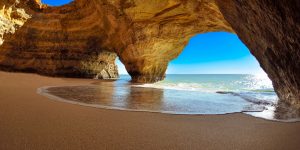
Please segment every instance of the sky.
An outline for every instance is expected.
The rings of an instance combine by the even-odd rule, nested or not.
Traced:
[[[189,43],[184,49],[182,53],[177,58],[170,62],[167,70],[167,74],[260,74],[264,73],[257,61],[247,48],[238,37],[236,34],[229,33],[225,32],[211,32],[209,33],[199,34],[190,39]],[[121,62],[117,60],[118,65],[120,74],[127,74],[125,68]]]
[[[42,3],[47,4],[53,6],[58,6],[69,3],[73,0],[42,0]]]
[[[260,74],[264,72],[260,67],[257,61],[251,54],[248,49],[240,40],[237,35],[231,33],[221,32],[213,32],[209,33],[199,34],[190,39],[189,43],[182,52],[179,57],[170,62],[168,67],[167,74]],[[42,0],[43,3],[48,4],[54,6],[59,6],[70,2],[73,0]],[[123,64],[117,59],[117,64],[119,68],[119,74],[128,74]]]

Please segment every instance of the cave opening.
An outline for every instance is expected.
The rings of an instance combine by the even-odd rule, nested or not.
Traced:
[[[213,114],[233,112],[244,112],[254,116],[269,119],[282,119],[282,117],[275,118],[275,107],[278,101],[278,97],[274,90],[272,83],[265,72],[263,71],[255,57],[251,54],[249,50],[238,37],[236,34],[225,32],[207,32],[209,33],[198,34],[192,37],[182,52],[177,58],[170,62],[167,70],[165,79],[161,81],[153,83],[139,84],[134,83],[128,90],[131,93],[127,94],[128,100],[125,102],[130,102],[137,97],[144,99],[151,99],[153,103],[149,104],[150,110],[155,109],[155,111],[166,111],[175,113],[208,114]],[[117,57],[116,62],[121,80],[117,84],[121,84],[123,80],[130,81],[130,77],[123,63]],[[140,104],[146,107],[148,102],[138,100],[136,104]],[[284,114],[279,114],[285,118]]]
[[[192,37],[187,45],[178,57],[171,61],[168,66],[167,74],[265,74],[255,57],[251,54],[249,50],[238,37],[236,34],[225,32],[207,32],[209,33],[198,34]]]
[[[239,38],[236,34],[225,32],[207,32],[209,33],[198,34],[191,38],[189,42],[179,56],[170,62],[169,63],[164,82],[169,83],[175,83],[176,88],[183,89],[200,90],[198,89],[222,93],[233,92],[242,92],[244,96],[249,97],[246,99],[267,100],[272,100],[273,103],[278,100],[277,94],[275,93],[272,82],[262,68],[261,68],[259,63],[246,46]]]
[[[44,4],[46,4],[50,6],[60,6],[68,4],[74,1],[72,0],[42,0],[40,1]]]
[[[236,34],[225,32],[207,32],[209,33],[198,34],[192,37],[179,56],[170,62],[169,63],[166,73],[166,79],[154,85],[155,88],[171,89],[193,91],[208,93],[215,93],[235,96],[252,103],[257,104],[264,103],[267,105],[261,105],[258,107],[268,107],[277,103],[278,101],[278,96],[274,90],[272,82],[264,71],[255,57],[251,53],[247,47],[239,38]],[[270,111],[272,107],[261,113],[253,114],[261,117],[273,116],[274,112]],[[211,99],[209,95],[206,99]],[[257,110],[257,108],[249,108],[252,109]]]
[[[116,60],[116,64],[118,67],[118,73],[121,75],[128,75],[128,73],[123,63],[121,62],[119,57],[117,57]]]
[[[127,71],[125,66],[121,61],[119,57],[117,57],[115,62],[117,66],[118,69],[119,79],[130,80],[131,80],[131,78]]]

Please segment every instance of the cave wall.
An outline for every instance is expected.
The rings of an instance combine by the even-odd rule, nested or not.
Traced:
[[[129,39],[125,36],[127,31],[126,27],[127,23],[125,17],[114,17],[118,16],[116,8],[106,5],[99,1],[92,0],[88,1],[77,1],[68,5],[57,7],[51,7],[41,4],[40,1],[30,0],[19,1],[15,0],[0,1],[1,14],[0,26],[2,31],[0,31],[1,38],[0,57],[0,66],[1,70],[13,71],[36,72],[40,74],[55,76],[77,77],[100,78],[117,78],[118,74],[117,67],[115,63],[117,56],[115,52],[115,48],[122,48]]]
[[[38,0],[1,0],[0,5],[0,69],[11,71],[20,71],[35,72],[46,75],[97,78],[114,78],[118,76],[115,58],[119,56],[134,82],[155,82],[163,79],[169,62],[178,56],[193,35],[206,32],[219,31],[236,32],[240,38],[249,48],[251,52],[258,60],[273,82],[276,91],[279,97],[294,105],[299,105],[300,101],[300,73],[299,62],[300,58],[299,49],[299,2],[295,0],[285,1],[261,0],[147,0],[77,0],[69,4],[59,7],[51,7],[43,4]]]
[[[10,34],[14,34],[16,30],[20,27],[24,25],[24,22],[31,17],[28,13],[27,15],[25,8],[19,7],[15,5],[19,5],[15,3],[17,2],[7,0],[4,0],[0,1],[0,45],[2,45],[4,41],[4,35]]]
[[[217,0],[217,3],[226,20],[230,23],[232,27],[239,37],[247,46],[251,52],[257,59],[264,70],[272,81],[275,89],[279,98],[286,101],[291,104],[300,108],[300,28],[300,1],[296,0],[281,1],[271,0],[250,0],[246,1],[236,0]]]
[[[200,1],[196,0],[165,0],[147,1],[147,3],[143,0],[133,0],[128,5],[128,7],[123,10],[132,21],[132,25],[134,32],[134,43],[130,44],[123,52],[119,53],[119,55],[127,70],[134,82],[155,82],[163,79],[169,62],[180,54],[188,42],[191,37],[198,33],[218,31],[225,31],[232,32],[231,28],[225,20],[214,2],[210,0],[204,0]]]
[[[231,27],[224,19],[216,5],[212,0],[204,0],[200,1],[196,0],[161,0],[155,1],[149,0],[146,4],[144,0],[113,0],[108,1],[104,0],[77,0],[67,5],[59,7],[51,7],[41,4],[39,0],[26,0],[22,1],[12,0],[3,1],[6,11],[9,6],[15,10],[23,9],[25,13],[29,16],[22,20],[22,26],[16,27],[13,34],[4,34],[2,39],[6,41],[0,46],[0,68],[3,70],[14,70],[35,72],[48,75],[57,75],[79,77],[95,77],[100,69],[94,65],[87,70],[86,65],[82,65],[82,61],[95,60],[94,56],[98,55],[103,58],[109,52],[117,54],[131,76],[134,82],[155,82],[163,79],[169,61],[177,57],[181,52],[191,37],[197,33],[201,33],[213,31],[232,31]],[[105,61],[101,60],[111,67],[115,63],[112,61]],[[117,73],[116,66],[113,70]],[[8,20],[14,20],[13,17]]]

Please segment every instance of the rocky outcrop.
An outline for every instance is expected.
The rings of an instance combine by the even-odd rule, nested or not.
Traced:
[[[0,2],[0,45],[2,45],[4,41],[4,35],[7,34],[14,34],[17,29],[22,26],[23,26],[24,22],[31,17],[30,15],[26,13],[24,8],[18,8],[16,5],[20,4],[18,3],[20,2],[8,1],[5,0]]]
[[[217,0],[217,1],[222,13],[243,42],[247,45],[251,52],[257,59],[260,63],[261,66],[265,71],[273,82],[274,87],[280,99],[284,100],[289,103],[300,108],[300,28],[300,1],[294,0],[285,1],[263,0],[240,1],[236,0]]]
[[[117,76],[117,72],[114,60],[118,55],[134,82],[155,82],[163,79],[169,62],[178,56],[193,35],[206,32],[221,31],[236,32],[239,36],[250,49],[252,54],[256,57],[273,82],[279,97],[294,105],[299,105],[300,101],[299,42],[299,2],[292,0],[287,2],[267,0],[254,0],[250,1],[232,0],[123,0],[77,0],[67,5],[59,7],[51,7],[41,4],[39,0],[2,0],[0,4],[2,10],[0,14],[0,33],[3,43],[0,47],[0,69],[36,72],[49,75],[58,75],[80,77],[113,78]]]
[[[126,25],[127,25],[125,17],[116,18],[118,12],[116,8],[112,10],[111,6],[106,6],[99,1],[77,1],[68,5],[60,7],[49,7],[37,1],[32,0],[16,1],[11,0],[2,2],[2,12],[1,18],[7,19],[4,21],[0,21],[2,25],[1,32],[4,41],[0,48],[0,68],[3,70],[13,71],[36,72],[42,74],[54,76],[80,77],[97,78],[118,78],[117,68],[114,61],[117,57],[115,48],[122,48],[129,39],[125,35],[127,31]],[[18,17],[18,12],[21,12]]]
[[[82,70],[79,70],[84,77],[86,77],[98,79],[115,79],[119,77],[117,64],[116,66],[115,63],[115,61],[117,56],[115,53],[102,51],[102,52],[98,54],[94,54],[89,57],[86,58],[81,60],[80,63],[81,63],[80,68]]]
[[[192,36],[198,33],[217,31],[232,31],[231,28],[224,19],[215,3],[210,0],[204,0],[200,1],[196,0],[171,0],[147,1],[146,4],[144,0],[135,0],[130,2],[127,8],[123,10],[132,21],[132,26],[134,33],[134,43],[130,44],[123,52],[119,53],[123,63],[124,63],[129,74],[130,74],[134,82],[153,82],[161,80],[164,78],[168,63],[180,54]]]
[[[188,1],[180,0],[175,0],[147,1],[147,3],[143,0],[116,0],[112,1],[92,0],[87,1],[83,0],[76,0],[71,4],[60,7],[49,7],[34,0],[27,0],[13,3],[6,2],[5,8],[12,7],[18,9],[18,7],[25,9],[30,17],[28,20],[23,20],[24,25],[12,35],[4,37],[5,41],[0,49],[0,55],[2,58],[0,64],[2,69],[11,70],[31,71],[49,75],[58,75],[78,77],[90,77],[95,75],[100,69],[95,66],[93,71],[82,65],[81,61],[91,59],[96,55],[102,55],[102,52],[117,53],[123,63],[135,82],[154,82],[163,79],[169,61],[175,58],[180,54],[190,37],[198,33],[213,31],[232,31],[228,24],[224,19],[214,2],[208,0],[204,1],[192,0]],[[112,61],[108,61],[106,67],[114,65]]]

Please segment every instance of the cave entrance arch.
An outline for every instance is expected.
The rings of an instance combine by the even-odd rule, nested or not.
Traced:
[[[198,34],[192,37],[179,56],[171,61],[166,72],[166,78],[164,83],[171,83],[178,88],[183,88],[180,86],[184,86],[187,89],[214,91],[240,91],[250,93],[252,98],[261,99],[267,98],[276,101],[277,97],[274,91],[272,83],[254,56],[250,52],[250,51],[238,37],[236,34],[225,32],[208,32],[206,33]]]
[[[30,10],[25,13],[9,15],[5,15],[4,25],[6,25],[18,28],[19,34],[6,37],[6,41],[18,39],[19,43],[13,41],[4,43],[1,47],[13,53],[5,52],[11,54],[8,58],[1,62],[2,66],[14,70],[21,70],[18,65],[12,65],[11,60],[15,60],[16,56],[25,56],[14,50],[21,47],[25,50],[33,48],[36,50],[43,48],[35,43],[51,34],[38,34],[48,30],[55,30],[57,34],[52,34],[46,38],[55,39],[56,43],[49,44],[52,46],[60,42],[61,46],[55,46],[63,53],[67,50],[63,46],[67,41],[61,31],[65,31],[65,26],[69,29],[78,29],[79,33],[82,28],[76,28],[84,23],[88,26],[96,22],[90,18],[88,22],[83,19],[92,15],[86,12],[85,8],[92,10],[99,8],[98,11],[93,11],[99,27],[96,32],[93,31],[91,35],[81,34],[73,37],[80,40],[84,36],[84,41],[88,40],[92,37],[101,37],[110,31],[111,38],[98,38],[101,39],[106,39],[106,45],[100,44],[103,49],[108,47],[116,49],[118,54],[121,58],[133,80],[139,82],[154,82],[163,79],[166,67],[169,61],[176,57],[181,51],[191,34],[212,31],[222,31],[235,32],[243,41],[258,60],[273,82],[274,87],[279,97],[300,108],[300,90],[299,39],[299,32],[295,29],[299,29],[299,10],[299,1],[265,1],[261,0],[249,1],[224,0],[208,1],[202,1],[194,0],[173,2],[165,1],[135,1],[139,3],[126,3],[126,7],[119,7],[121,3],[114,3],[118,1],[106,1],[109,3],[104,3],[99,0],[92,1],[80,0],[75,0],[74,5],[69,5],[55,9],[41,5],[40,0],[30,0],[26,1],[20,1],[19,5],[15,5],[14,1],[1,1],[1,6],[8,5],[14,7],[2,7],[8,8],[6,12],[24,12],[15,10],[20,9]],[[43,65],[32,65],[32,63],[26,63],[30,70],[43,70],[39,73],[57,75],[58,71],[45,72],[44,68],[39,67]],[[15,32],[15,28],[10,28],[1,32],[1,35],[10,34]],[[52,21],[57,19],[64,24],[58,30],[54,21]],[[77,16],[78,11],[84,14],[81,19],[76,18],[75,24],[72,16]],[[63,16],[69,16],[67,17],[57,18],[57,15],[48,15],[53,13],[58,13]],[[137,15],[142,11],[148,11],[143,15]],[[44,28],[31,27],[38,24]],[[103,15],[112,17],[111,18],[101,17]],[[58,67],[58,70],[64,70],[65,68]],[[82,50],[86,49],[84,42]],[[113,27],[108,31],[107,27]],[[74,70],[70,70],[73,76]],[[0,43],[4,42],[1,37]],[[119,8],[124,9],[119,12]],[[70,33],[65,35],[75,35]],[[71,10],[66,12],[65,9]],[[22,61],[26,59],[18,59]]]

